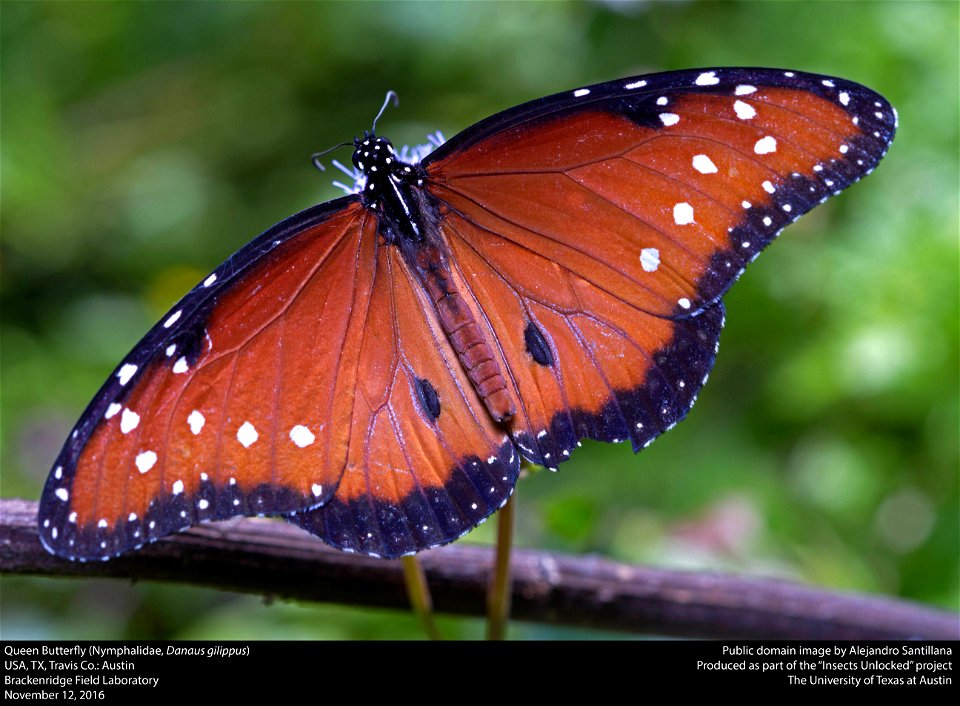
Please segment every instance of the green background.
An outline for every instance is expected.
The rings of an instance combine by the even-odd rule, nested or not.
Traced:
[[[339,194],[307,161],[310,153],[349,139],[368,127],[388,88],[398,91],[402,103],[383,117],[379,129],[399,144],[420,142],[435,129],[451,135],[487,115],[535,97],[595,82],[660,70],[731,65],[776,66],[843,76],[881,91],[899,110],[901,131],[877,172],[791,227],[731,290],[717,366],[688,420],[637,457],[624,445],[586,444],[558,474],[538,473],[519,482],[518,545],[603,556],[664,567],[706,568],[785,577],[828,588],[904,597],[958,609],[958,128],[958,4],[954,2],[759,3],[55,3],[6,1],[0,5],[2,40],[2,494],[35,499],[60,446],[80,412],[118,361],[179,296],[243,243],[286,215]],[[3,638],[312,638],[417,637],[417,624],[406,614],[341,607],[286,604],[186,587],[5,576],[1,604]],[[516,625],[515,637],[587,637],[594,633]],[[478,620],[442,622],[447,636],[480,636]],[[488,523],[461,541],[490,542],[494,523]]]

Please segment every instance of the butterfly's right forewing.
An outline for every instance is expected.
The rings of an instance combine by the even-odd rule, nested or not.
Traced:
[[[685,416],[712,365],[723,316],[719,300],[748,263],[790,222],[871,171],[886,152],[895,130],[897,114],[883,98],[863,86],[841,79],[772,69],[717,69],[666,73],[611,82],[545,98],[501,113],[461,133],[426,159],[426,189],[441,207],[440,228],[487,339],[496,342],[499,362],[519,407],[512,429],[519,448],[529,460],[552,467],[567,459],[578,439],[631,440],[637,450]]]

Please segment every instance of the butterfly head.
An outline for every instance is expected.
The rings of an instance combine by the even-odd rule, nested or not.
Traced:
[[[388,173],[393,170],[397,160],[396,154],[392,144],[387,138],[378,137],[371,132],[365,132],[363,137],[354,139],[355,148],[352,158],[353,164],[360,170],[369,177],[379,174]]]
[[[364,193],[374,174],[383,177],[392,174],[405,181],[412,181],[422,177],[416,167],[422,160],[445,141],[444,136],[439,131],[427,136],[427,143],[412,146],[404,145],[396,151],[391,142],[385,138],[378,137],[372,132],[365,132],[363,137],[354,138],[355,149],[352,158],[352,167],[348,168],[336,160],[331,163],[353,181],[346,184],[336,181],[332,183],[349,195]]]

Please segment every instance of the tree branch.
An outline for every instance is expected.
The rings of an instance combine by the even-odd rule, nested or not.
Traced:
[[[512,562],[514,619],[661,635],[722,638],[809,639],[960,639],[960,616],[900,600],[835,593],[778,580],[720,574],[661,570],[627,565],[596,557],[571,557],[530,550],[516,550]],[[400,563],[338,552],[289,524],[269,520],[241,519],[202,525],[111,561],[79,563],[63,560],[46,553],[38,539],[35,502],[5,498],[0,501],[0,569],[3,573],[159,580],[293,599],[408,609]],[[438,612],[483,616],[486,586],[493,559],[492,549],[460,544],[420,554]]]

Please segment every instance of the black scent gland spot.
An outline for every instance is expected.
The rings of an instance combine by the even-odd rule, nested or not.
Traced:
[[[532,322],[529,322],[524,332],[524,336],[527,349],[537,363],[543,366],[553,366],[554,362],[553,354],[542,333]]]
[[[424,411],[429,415],[431,419],[438,419],[441,409],[439,398],[435,389],[427,379],[421,378],[416,379],[416,391],[419,402]]]

